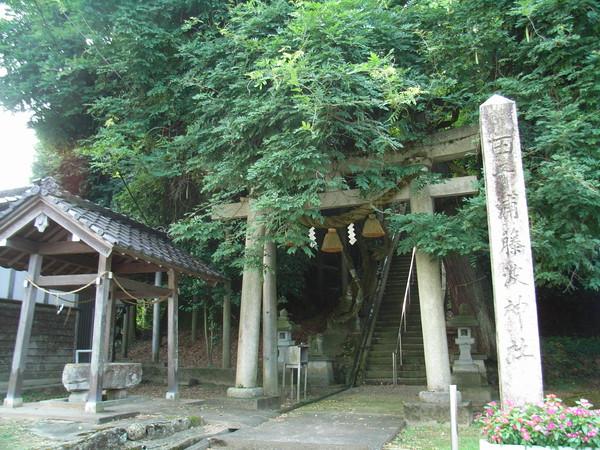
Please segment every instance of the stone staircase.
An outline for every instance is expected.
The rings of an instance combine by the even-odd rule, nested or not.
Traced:
[[[392,359],[392,354],[396,346],[403,301],[410,265],[410,255],[395,256],[392,261],[385,290],[373,334],[371,345],[366,360],[365,383],[370,384],[391,384],[393,380]],[[398,364],[398,383],[406,385],[426,385],[424,356],[421,321],[415,268],[413,266],[413,281],[411,285],[411,303],[407,313],[406,331],[402,335],[403,365]]]

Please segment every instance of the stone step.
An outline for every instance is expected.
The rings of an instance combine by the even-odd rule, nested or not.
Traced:
[[[367,378],[392,378],[392,367],[388,368],[375,368],[367,370],[365,376]],[[416,378],[421,379],[426,377],[425,370],[415,371],[400,371],[399,369],[397,373],[399,378],[408,379],[412,379]]]
[[[422,386],[426,385],[426,378],[398,378],[397,381],[399,385],[405,385]],[[387,378],[365,378],[365,384],[376,385],[386,385],[393,384],[393,381],[391,377]]]
[[[407,360],[407,358],[403,358],[403,364],[398,367],[402,369],[410,371],[417,370],[423,370],[425,366],[423,361],[417,359]],[[382,366],[392,368],[392,356],[391,354],[387,357],[380,357],[382,358],[374,357],[368,359],[369,367]]]

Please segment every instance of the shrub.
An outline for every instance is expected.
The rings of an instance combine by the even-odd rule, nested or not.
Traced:
[[[559,383],[566,380],[572,381],[579,379],[589,380],[597,377],[600,372],[600,338],[596,337],[589,338],[573,337],[551,337],[542,339],[542,348],[544,375],[545,381],[551,383]]]
[[[584,399],[579,400],[576,407],[566,407],[561,400],[554,395],[548,395],[542,404],[530,404],[520,407],[508,406],[503,408],[495,402],[491,402],[484,408],[484,412],[478,419],[478,423],[483,426],[482,433],[488,442],[500,444],[557,447],[561,446],[573,448],[600,448],[600,410],[593,410],[591,403]]]

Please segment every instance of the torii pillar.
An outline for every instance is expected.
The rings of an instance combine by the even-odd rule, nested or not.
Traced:
[[[451,379],[446,332],[446,326],[442,294],[440,260],[417,249],[416,258],[417,277],[426,369],[427,391],[420,392],[419,396],[424,402],[443,403],[449,402],[448,391]],[[434,203],[430,191],[430,187],[426,186],[419,190],[413,184],[410,194],[410,205],[412,213],[434,214]]]
[[[260,223],[259,216],[250,203],[248,212],[245,248],[245,259],[242,282],[237,362],[235,386],[228,389],[227,393],[228,397],[245,398],[259,397],[263,395],[263,388],[257,386],[258,355],[260,332],[262,292],[263,288],[262,271],[264,225]]]

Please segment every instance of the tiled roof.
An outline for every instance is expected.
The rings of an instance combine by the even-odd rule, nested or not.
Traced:
[[[80,224],[86,227],[105,241],[125,252],[130,251],[136,255],[144,256],[170,267],[213,280],[223,280],[224,276],[204,263],[196,259],[183,250],[174,245],[165,233],[151,228],[128,217],[74,195],[60,188],[56,181],[51,178],[46,178],[37,182],[33,186],[7,191],[0,191],[0,223],[24,203],[36,196],[41,196],[56,207],[69,215]]]

